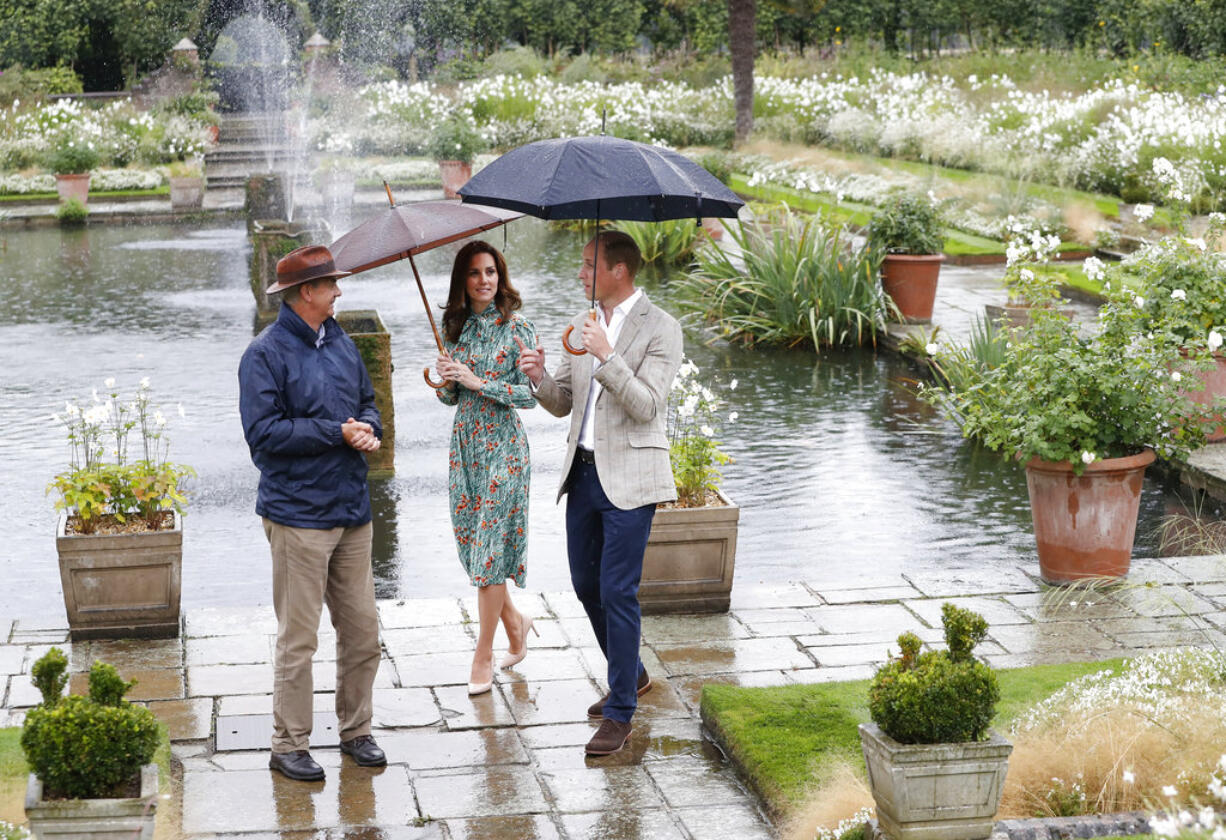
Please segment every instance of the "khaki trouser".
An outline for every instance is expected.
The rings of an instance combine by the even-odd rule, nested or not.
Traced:
[[[278,626],[274,668],[272,752],[280,753],[308,749],[313,720],[312,657],[316,649],[322,606],[326,602],[337,637],[336,713],[341,741],[370,734],[373,684],[381,656],[371,560],[371,523],[352,528],[308,529],[286,526],[264,519],[264,528],[270,544],[273,570],[273,597]]]

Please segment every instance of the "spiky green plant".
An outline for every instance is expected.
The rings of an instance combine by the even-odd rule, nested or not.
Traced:
[[[853,248],[843,227],[818,216],[801,215],[782,204],[752,223],[737,222],[727,226],[734,250],[705,243],[697,252],[698,267],[679,282],[678,298],[683,308],[714,324],[724,336],[748,342],[812,347],[818,351],[830,346],[874,344],[878,333],[883,332],[890,304],[876,280],[880,255],[866,247]]]
[[[656,222],[645,222],[623,221],[618,223],[618,227],[633,239],[641,251],[644,263],[665,266],[685,265],[692,259],[696,247],[705,235],[701,226],[691,218]]]

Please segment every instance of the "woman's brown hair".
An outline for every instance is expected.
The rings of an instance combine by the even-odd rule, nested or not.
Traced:
[[[498,276],[498,285],[493,304],[505,320],[510,318],[512,312],[522,306],[521,294],[510,284],[506,261],[498,249],[484,241],[475,240],[463,246],[457,254],[452,269],[449,293],[442,318],[444,336],[447,341],[453,344],[457,342],[463,327],[469,315],[469,304],[466,287],[467,276],[472,260],[477,254],[484,253],[492,255]]]

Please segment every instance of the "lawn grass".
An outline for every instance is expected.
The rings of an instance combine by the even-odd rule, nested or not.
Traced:
[[[164,185],[151,189],[136,189],[101,191],[97,190],[90,190],[89,198],[100,200],[131,197],[144,198],[151,198],[169,195],[169,185]],[[0,203],[14,203],[40,201],[58,201],[58,192],[46,192],[11,194],[0,194]]]
[[[827,779],[831,771],[844,762],[863,767],[857,725],[870,720],[867,707],[868,680],[759,688],[709,684],[703,687],[701,706],[702,719],[774,816],[784,816],[803,803],[807,792]],[[1019,713],[1077,677],[1118,665],[1121,659],[1100,662],[1042,665],[997,671],[1001,694],[993,727],[1003,730]]]

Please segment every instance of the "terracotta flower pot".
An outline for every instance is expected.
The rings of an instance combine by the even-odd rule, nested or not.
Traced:
[[[445,198],[454,199],[458,197],[458,191],[472,177],[472,168],[471,163],[452,160],[438,160]]]
[[[1099,460],[1089,465],[1081,476],[1074,475],[1072,464],[1032,458],[1025,467],[1042,580],[1049,583],[1065,583],[1088,578],[1116,578],[1128,574],[1136,526],[1143,478],[1146,467],[1156,459],[1150,448],[1137,455]]]
[[[1219,397],[1226,396],[1226,358],[1218,354],[1213,354],[1214,366],[1207,370],[1198,370],[1191,373],[1205,384],[1202,390],[1187,391],[1187,396],[1191,401],[1200,405],[1212,406]],[[1206,425],[1212,426],[1205,437],[1208,442],[1215,442],[1226,440],[1226,417],[1218,412],[1211,423]]]
[[[881,269],[881,279],[883,290],[895,303],[905,321],[909,323],[931,321],[940,267],[945,258],[943,254],[918,255],[889,254],[884,257]]]
[[[56,187],[60,202],[65,203],[74,198],[78,200],[83,204],[87,204],[89,191],[90,172],[75,174],[55,174]]]

